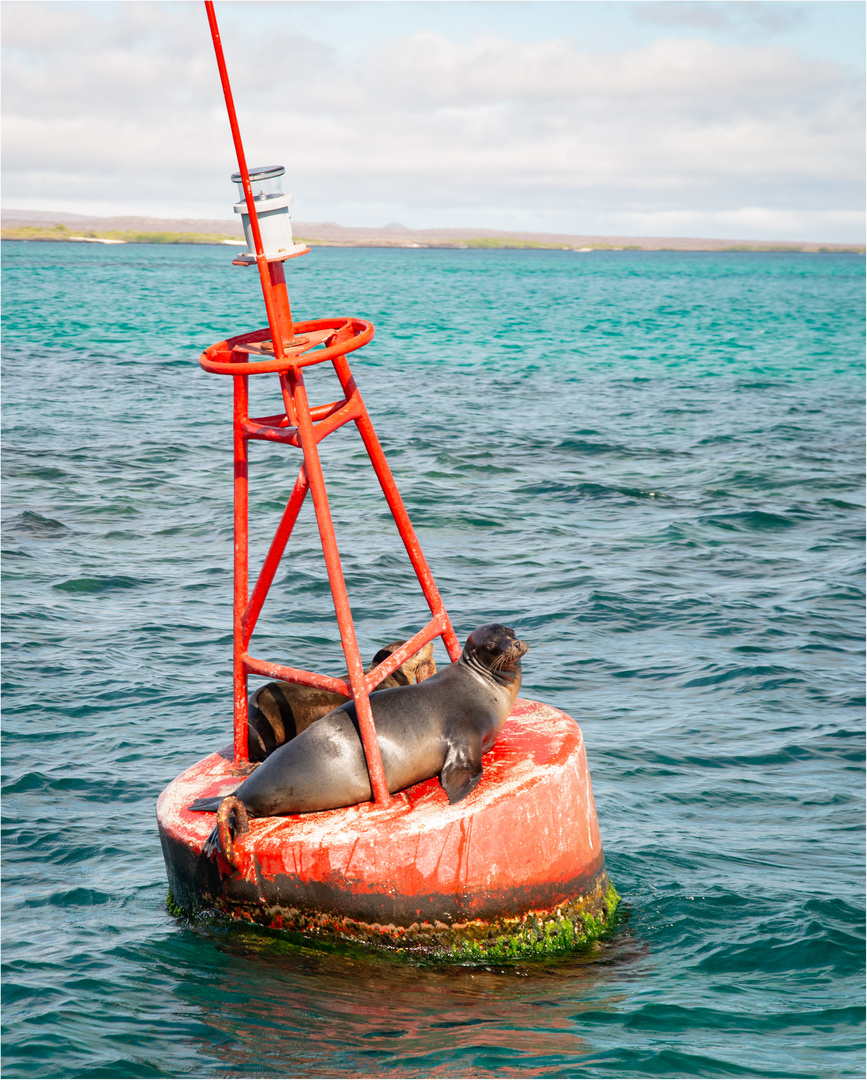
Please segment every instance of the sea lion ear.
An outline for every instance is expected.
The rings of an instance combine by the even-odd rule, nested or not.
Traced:
[[[476,787],[482,777],[481,746],[473,747],[465,743],[450,746],[440,776],[440,782],[448,797],[451,805],[461,800]]]

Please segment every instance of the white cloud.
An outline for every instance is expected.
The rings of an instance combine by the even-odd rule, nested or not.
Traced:
[[[573,38],[523,42],[491,34],[461,42],[434,30],[378,42],[355,64],[313,38],[278,31],[254,40],[236,26],[222,32],[250,162],[285,162],[301,219],[340,219],[338,208],[355,208],[357,223],[374,210],[412,225],[470,224],[580,232],[599,219],[694,223],[694,228],[757,226],[803,239],[832,239],[799,231],[820,225],[842,239],[859,239],[855,221],[863,203],[863,98],[861,86],[843,68],[780,48],[722,44],[703,38],[661,38],[646,47],[601,54],[584,53]],[[233,192],[225,175],[236,167],[205,19],[198,5],[147,3],[105,4],[101,13],[71,4],[6,3],[3,11],[4,203],[25,206],[66,196],[71,200],[150,206],[228,215]]]

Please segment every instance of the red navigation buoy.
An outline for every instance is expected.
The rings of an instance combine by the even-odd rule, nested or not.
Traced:
[[[436,777],[398,794],[386,808],[370,803],[318,813],[250,820],[251,831],[235,842],[236,866],[200,854],[215,819],[186,809],[195,798],[230,792],[238,783],[229,761],[216,752],[185,771],[161,794],[157,812],[172,897],[183,911],[212,910],[231,917],[306,934],[461,957],[501,958],[568,950],[606,931],[618,901],[607,877],[582,735],[576,722],[555,708],[519,698],[494,748],[485,756],[482,781],[466,799],[451,807]]]
[[[239,164],[240,212],[251,250],[234,261],[258,266],[269,326],[210,346],[199,360],[205,371],[233,377],[235,475],[234,642],[234,739],[231,753],[214,753],[183,773],[160,795],[157,814],[169,880],[172,910],[190,913],[206,909],[266,925],[460,957],[505,957],[566,950],[601,935],[610,924],[618,898],[607,878],[581,731],[572,719],[552,707],[519,698],[492,750],[484,756],[482,782],[467,796],[452,806],[435,778],[390,796],[369,701],[371,690],[427,643],[440,637],[452,662],[462,652],[346,359],[371,339],[374,327],[363,319],[341,318],[293,323],[282,263],[308,251],[292,239],[287,200],[278,187],[283,168],[247,169],[212,2],[205,1]],[[187,809],[195,799],[231,793],[254,767],[247,758],[249,674],[330,690],[354,701],[374,801],[337,810],[252,820],[250,831],[235,841],[234,864],[202,853],[215,819]],[[356,425],[432,615],[428,624],[366,674],[362,665],[318,451],[318,442],[351,421]],[[250,650],[256,623],[308,490],[312,498],[348,672],[345,680],[254,657]],[[248,443],[252,438],[300,449],[304,460],[252,592],[249,588]],[[249,417],[249,378],[262,375],[278,377],[284,411],[265,417]],[[306,366],[331,363],[343,396],[324,405],[310,407],[303,376]]]

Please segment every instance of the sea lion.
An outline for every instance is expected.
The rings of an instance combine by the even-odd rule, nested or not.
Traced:
[[[521,660],[529,646],[502,624],[486,624],[470,633],[459,659],[423,682],[374,692],[370,700],[389,791],[394,793],[438,774],[451,804],[458,802],[475,788],[482,776],[482,755],[494,745],[516,699],[521,683]],[[234,865],[234,838],[247,830],[247,818],[320,811],[370,801],[372,792],[360,737],[354,702],[347,702],[277,749],[230,795],[198,799],[188,809],[218,813],[217,825],[205,845],[204,854],[209,857],[219,851]]]
[[[262,762],[279,747],[305,730],[313,723],[350,699],[334,692],[282,681],[272,681],[256,689],[250,697],[248,713],[248,757],[251,762]],[[433,659],[433,642],[429,642],[377,685],[376,690],[414,684],[436,673],[436,665]],[[406,642],[395,640],[378,651],[367,671],[371,671]]]

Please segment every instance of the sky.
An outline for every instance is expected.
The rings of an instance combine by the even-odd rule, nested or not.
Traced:
[[[841,242],[864,242],[864,93],[865,5],[859,0],[735,0],[553,0],[417,0],[223,0],[216,8],[249,165],[284,164],[296,221],[373,227],[399,223],[409,228],[477,228],[572,234]],[[231,219],[236,190],[228,178],[237,167],[203,3],[8,0],[0,5],[2,61],[2,207],[111,215]]]

